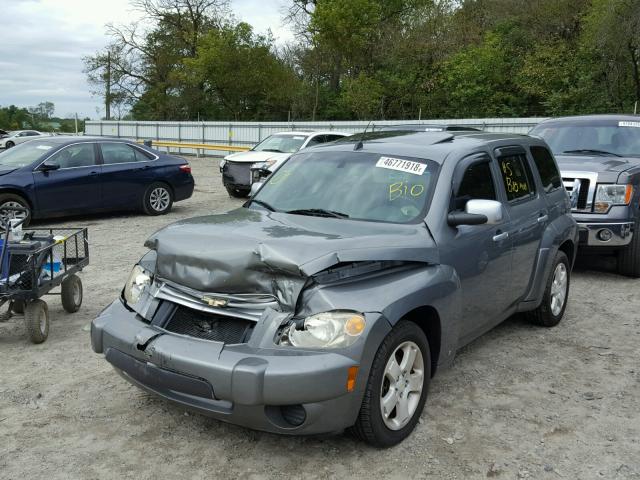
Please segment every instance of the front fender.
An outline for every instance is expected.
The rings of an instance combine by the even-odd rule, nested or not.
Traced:
[[[452,361],[457,345],[460,325],[462,298],[459,279],[454,269],[445,265],[429,265],[425,264],[405,267],[363,278],[323,285],[314,285],[303,292],[298,303],[298,316],[302,317],[324,311],[341,309],[365,312],[379,312],[393,326],[410,312],[418,308],[428,306],[434,308],[439,315],[441,332],[439,366],[446,365]]]

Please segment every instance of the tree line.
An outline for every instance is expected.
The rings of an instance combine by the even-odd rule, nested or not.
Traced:
[[[71,133],[75,132],[75,118],[62,118],[54,116],[55,110],[55,106],[53,102],[45,101],[33,106],[26,108],[11,105],[0,108],[0,128],[7,130],[13,130],[32,129],[47,132],[57,131],[58,132]],[[87,119],[78,119],[78,131],[84,130],[84,121]]]
[[[120,116],[142,120],[321,120],[549,116],[604,112],[633,112],[640,99],[640,0],[290,0],[286,21],[295,33],[295,41],[278,46],[270,34],[257,34],[251,26],[233,18],[228,0],[132,0],[133,5],[144,12],[145,25],[108,25],[111,43],[103,50],[85,59],[85,70],[95,92]]]

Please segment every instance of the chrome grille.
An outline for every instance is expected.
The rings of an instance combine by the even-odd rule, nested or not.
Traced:
[[[156,282],[153,295],[157,299],[166,300],[195,310],[224,316],[241,318],[254,321],[259,320],[265,309],[270,308],[279,310],[280,306],[276,297],[269,294],[227,294],[202,292],[182,286],[178,286],[167,281],[161,280]],[[226,301],[225,306],[213,306],[208,303],[210,299]]]
[[[571,205],[572,211],[581,212],[590,212],[592,211],[597,179],[597,174],[589,172],[562,172],[562,177],[564,186],[568,193],[571,200]]]

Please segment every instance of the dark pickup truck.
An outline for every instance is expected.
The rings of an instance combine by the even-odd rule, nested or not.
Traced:
[[[541,137],[550,145],[560,167],[564,184],[570,195],[572,204],[572,213],[578,222],[580,250],[586,252],[617,255],[618,273],[633,277],[640,277],[640,116],[628,115],[592,115],[552,119],[542,122],[531,130],[530,134]]]

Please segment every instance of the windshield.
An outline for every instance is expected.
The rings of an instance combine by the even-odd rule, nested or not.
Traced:
[[[8,168],[19,168],[31,164],[48,151],[57,145],[53,143],[44,141],[30,141],[18,145],[5,151],[0,154],[0,169],[5,170]]]
[[[579,124],[552,124],[548,125],[542,124],[532,129],[531,134],[540,136],[549,144],[554,154],[594,154],[618,156],[640,156],[640,121],[609,121],[597,123]]]
[[[251,201],[265,208],[288,213],[400,223],[407,223],[424,218],[438,171],[438,164],[429,160],[402,157],[388,157],[377,154],[358,152],[333,152],[300,153],[292,157],[270,177],[265,185]]]
[[[255,151],[270,151],[284,153],[293,153],[298,151],[308,136],[302,135],[281,134],[277,134],[268,137],[252,149]]]

